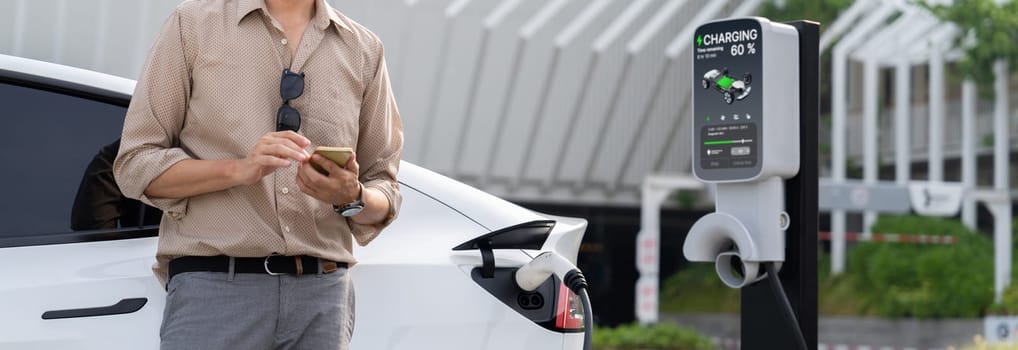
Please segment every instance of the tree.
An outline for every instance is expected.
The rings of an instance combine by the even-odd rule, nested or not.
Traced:
[[[956,41],[957,46],[965,49],[965,56],[958,64],[958,68],[966,77],[971,78],[984,88],[989,87],[994,79],[992,67],[995,60],[1002,59],[1007,60],[1012,71],[1018,68],[1018,0],[997,1],[993,0],[956,0],[948,5],[932,5],[924,1],[923,4],[941,19],[956,24],[962,33]]]

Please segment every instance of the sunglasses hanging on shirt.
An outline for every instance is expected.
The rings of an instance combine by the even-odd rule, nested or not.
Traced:
[[[283,101],[277,112],[277,131],[284,131],[288,130],[296,132],[300,129],[301,123],[301,113],[288,104],[290,101],[299,97],[303,94],[304,88],[304,73],[298,73],[291,71],[287,68],[284,68],[280,83],[280,95]]]

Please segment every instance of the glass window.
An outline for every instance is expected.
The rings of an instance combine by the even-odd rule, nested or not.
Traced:
[[[160,212],[139,202],[122,197],[112,176],[111,166],[117,152],[126,108],[92,100],[42,90],[0,83],[0,105],[5,106],[0,113],[7,131],[0,142],[0,182],[5,186],[0,204],[0,237],[6,237],[137,226],[142,216],[150,218],[142,223],[157,223]]]

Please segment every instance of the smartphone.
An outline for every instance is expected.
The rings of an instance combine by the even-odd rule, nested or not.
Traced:
[[[352,148],[348,147],[337,147],[317,146],[314,150],[312,154],[318,154],[330,160],[341,167],[345,167],[353,152]],[[314,169],[323,174],[329,173],[312,160],[310,163]]]

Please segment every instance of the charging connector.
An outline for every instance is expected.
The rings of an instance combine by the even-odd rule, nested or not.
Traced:
[[[533,291],[553,274],[562,280],[566,287],[580,296],[584,311],[584,350],[589,350],[591,347],[593,327],[593,317],[592,308],[587,290],[588,284],[582,272],[573,263],[556,253],[551,251],[542,253],[516,271],[514,277],[519,287],[526,291]]]
[[[579,278],[583,280],[583,286],[586,287],[586,283],[578,269],[569,261],[557,253],[548,251],[540,254],[531,261],[520,268],[515,274],[515,279],[520,288],[527,291],[533,291],[552,275],[556,275],[566,283],[567,287],[576,292],[572,285],[568,282],[567,277],[572,273],[579,274]]]

